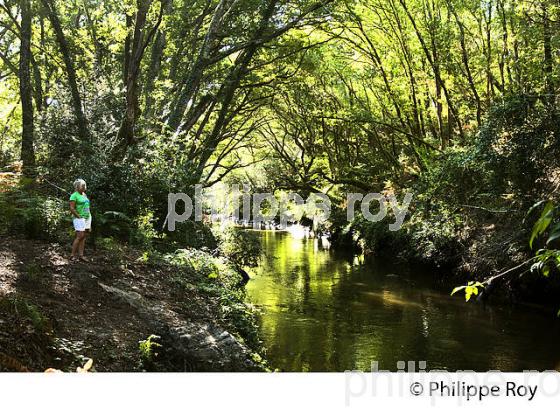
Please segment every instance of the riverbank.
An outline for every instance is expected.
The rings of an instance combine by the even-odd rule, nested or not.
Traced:
[[[109,241],[101,241],[97,250],[92,252],[90,262],[70,262],[67,257],[70,251],[59,244],[2,235],[0,242],[0,371],[43,371],[48,368],[71,372],[91,358],[97,371],[261,371],[267,368],[259,353],[259,343],[253,313],[243,300],[243,289],[238,286],[239,276],[226,262],[202,251],[182,250],[167,255],[143,252]]]
[[[528,245],[534,218],[526,218],[527,210],[518,204],[504,201],[499,209],[492,209],[481,207],[464,207],[455,209],[453,213],[419,212],[426,209],[426,204],[418,203],[400,230],[391,232],[385,222],[374,224],[358,219],[335,231],[334,245],[339,248],[351,248],[366,255],[380,256],[386,258],[395,258],[422,266],[424,271],[432,271],[435,280],[448,286],[450,292],[456,286],[462,285],[469,281],[484,281],[512,268],[510,273],[492,281],[479,296],[486,301],[490,299],[500,303],[528,303],[558,308],[560,297],[560,278],[556,275],[544,276],[538,269],[532,270],[530,264],[518,269],[512,269],[531,258],[534,253]]]

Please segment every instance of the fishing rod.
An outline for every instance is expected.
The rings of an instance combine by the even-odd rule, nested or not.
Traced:
[[[67,194],[70,194],[70,192],[60,187],[46,179],[47,178],[42,177],[42,179],[50,185]]]

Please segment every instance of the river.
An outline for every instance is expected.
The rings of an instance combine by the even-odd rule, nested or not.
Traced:
[[[461,296],[449,296],[449,286],[438,286],[434,276],[405,265],[381,260],[366,260],[326,248],[320,240],[294,236],[286,232],[272,231],[254,231],[263,243],[264,256],[259,267],[249,272],[252,278],[247,285],[247,300],[260,308],[259,325],[271,367],[283,371],[320,371],[369,370],[376,361],[380,370],[396,370],[403,367],[397,361],[414,361],[417,369],[424,360],[428,369],[465,370],[486,371],[491,369],[509,371],[557,369],[560,363],[560,320],[545,312],[524,307],[485,306],[475,302],[466,303]]]

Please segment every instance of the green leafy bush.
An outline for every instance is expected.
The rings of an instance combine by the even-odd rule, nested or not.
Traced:
[[[461,216],[443,211],[435,213],[428,218],[421,216],[412,216],[410,222],[407,227],[410,237],[410,243],[415,245],[409,249],[411,257],[419,260],[428,261],[432,264],[439,266],[446,265],[455,260],[459,253],[460,244],[459,241],[459,232],[462,225]]]
[[[388,251],[398,253],[406,249],[406,245],[407,239],[404,231],[390,231],[388,226],[389,222],[385,218],[383,221],[375,222],[368,221],[359,213],[347,226],[343,232],[344,235],[350,235],[354,241],[364,253],[378,253]]]
[[[218,242],[214,234],[209,226],[201,222],[189,220],[176,225],[176,230],[173,232],[164,232],[162,245],[168,249],[180,247],[181,248],[196,248],[210,250],[215,250],[218,246]]]
[[[158,356],[158,349],[162,347],[162,345],[156,341],[162,340],[160,336],[152,334],[147,339],[139,341],[139,349],[141,362],[144,368],[149,368],[152,366],[153,362]]]
[[[557,248],[560,241],[560,207],[555,205],[552,201],[540,201],[533,206],[528,212],[528,216],[534,211],[542,206],[542,210],[538,219],[534,224],[529,241],[529,246],[534,249],[535,240],[543,239],[543,244],[537,251],[534,257],[534,262],[531,268],[532,271],[540,271],[544,276],[548,277],[551,271],[555,269],[560,272],[560,250]]]
[[[66,201],[56,197],[45,196],[35,192],[17,188],[0,194],[0,232],[7,233],[24,234],[27,238],[34,239],[59,240],[60,241],[68,239],[71,226],[71,220]]]
[[[560,128],[559,119],[553,110],[541,105],[536,98],[525,96],[513,96],[494,104],[475,141],[474,152],[476,159],[480,161],[491,177],[489,183],[494,192],[502,194],[511,192],[525,201],[532,201],[531,195],[541,188],[537,182],[545,173],[552,161],[558,164],[558,158],[559,145],[557,135]]]
[[[216,313],[218,319],[225,322],[232,333],[246,342],[249,347],[258,351],[262,349],[261,342],[258,336],[258,326],[256,321],[255,308],[245,302],[245,288],[239,285],[240,275],[226,258],[214,256],[207,252],[194,249],[181,249],[169,254],[162,256],[161,261],[175,267],[175,272],[170,279],[172,283],[188,291],[198,291],[209,297],[219,300],[220,311]]]
[[[262,252],[262,248],[261,243],[257,237],[249,231],[233,227],[228,227],[219,233],[219,248],[222,254],[225,256],[237,266],[241,268],[246,267],[255,267],[258,265]]]

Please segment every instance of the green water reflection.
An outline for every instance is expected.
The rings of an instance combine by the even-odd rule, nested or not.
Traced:
[[[426,361],[429,369],[467,369],[481,371],[492,369],[508,371],[555,369],[560,362],[560,321],[526,308],[493,308],[474,303],[467,304],[459,297],[450,297],[447,287],[438,289],[432,277],[408,267],[380,261],[359,262],[354,257],[322,248],[318,240],[297,238],[283,232],[255,231],[262,241],[265,253],[261,266],[251,272],[252,279],[247,286],[248,300],[262,309],[260,320],[261,333],[272,367],[287,371],[341,371],[351,369],[370,370],[372,361],[378,361],[381,369],[396,370],[398,361]]]

